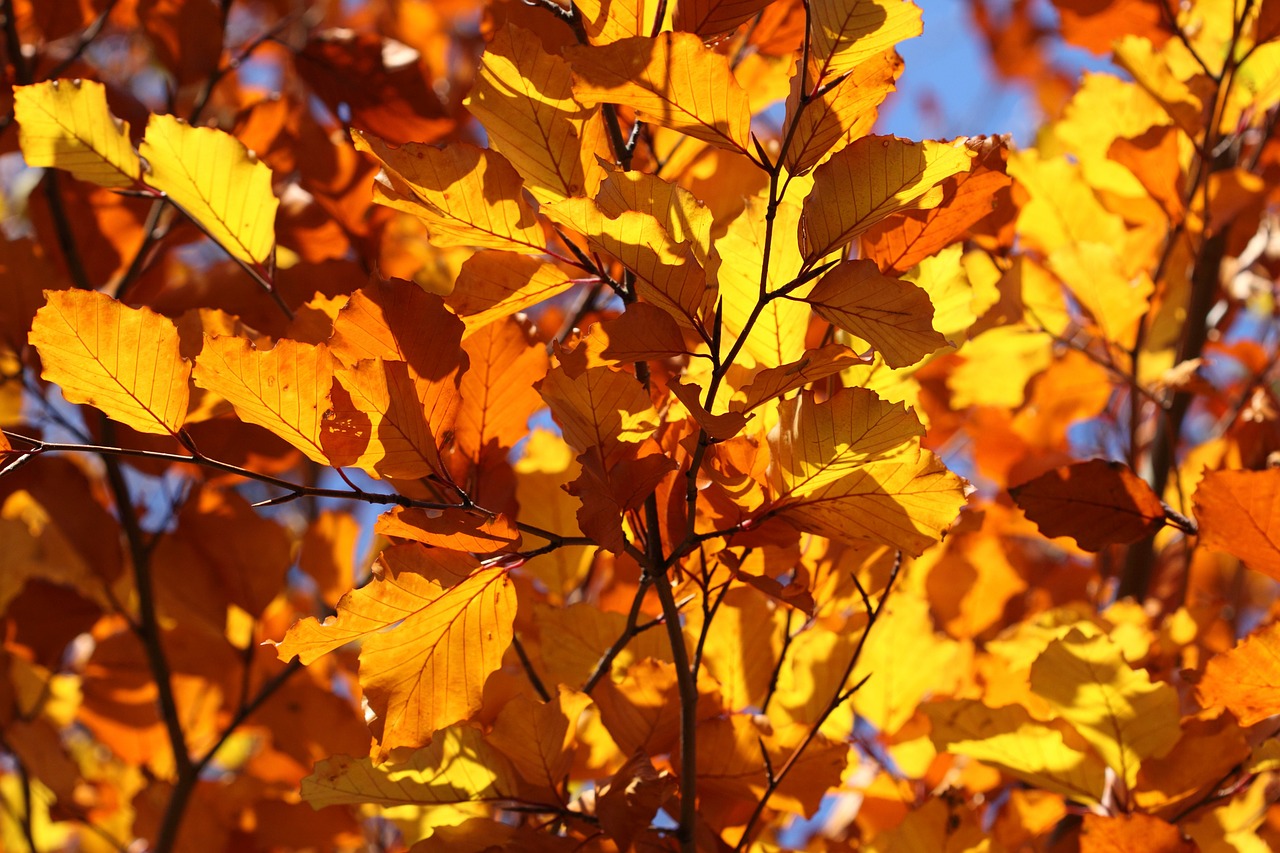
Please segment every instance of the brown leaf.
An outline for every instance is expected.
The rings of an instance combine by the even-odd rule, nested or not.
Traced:
[[[1103,460],[1090,461],[1061,467],[1009,491],[1015,501],[1047,537],[1070,536],[1085,550],[1098,551],[1110,544],[1129,544],[1154,534],[1165,522],[1165,507],[1148,485],[1121,463]]]

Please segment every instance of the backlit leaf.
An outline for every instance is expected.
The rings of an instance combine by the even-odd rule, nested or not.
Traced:
[[[814,172],[814,189],[805,201],[800,234],[800,244],[806,260],[811,263],[846,245],[855,237],[891,213],[908,208],[931,208],[942,200],[940,184],[945,178],[969,169],[970,155],[965,148],[941,142],[916,143],[892,137],[869,136],[858,140],[835,155]]]
[[[380,183],[375,185],[375,200],[424,219],[432,242],[439,247],[468,246],[535,254],[544,252],[546,241],[534,214],[522,196],[522,178],[499,153],[456,142],[443,148],[410,142],[394,149],[376,137],[358,133],[352,135],[357,149],[372,155],[383,167]]]
[[[116,119],[108,109],[105,86],[95,81],[52,80],[28,86],[19,86],[14,89],[14,117],[19,125],[19,141],[24,159],[30,167],[54,167],[67,170],[78,179],[109,187],[127,187],[137,184],[142,165],[130,141],[128,123]]]
[[[805,299],[821,317],[872,344],[891,368],[909,367],[948,343],[932,326],[933,306],[927,293],[911,282],[882,275],[872,261],[859,259],[844,262],[823,276]]]
[[[930,737],[939,750],[967,756],[991,765],[1035,787],[1057,792],[1071,798],[1094,803],[1101,801],[1106,783],[1106,767],[1094,754],[1069,745],[1063,730],[1053,725],[1033,720],[1025,708],[1019,705],[991,708],[973,700],[950,700],[923,704],[921,710],[932,722]]]
[[[776,510],[781,517],[822,535],[853,542],[864,540],[886,544],[915,556],[940,539],[966,502],[964,481],[952,473],[930,451],[920,450],[857,467],[852,473],[803,494],[787,496]]]
[[[453,292],[446,299],[446,303],[460,316],[465,326],[464,338],[499,319],[512,316],[565,291],[577,283],[556,264],[517,254],[491,251],[476,253],[464,263],[458,275]]]
[[[886,402],[867,389],[841,389],[836,395],[820,403],[810,391],[780,402],[778,436],[773,448],[784,492],[793,495],[808,494],[855,471],[862,465],[913,450],[913,442],[925,433],[917,417],[903,406]]]
[[[559,788],[569,770],[573,756],[571,747],[576,738],[578,719],[591,701],[587,695],[562,687],[553,702],[543,703],[527,696],[518,696],[502,708],[486,740],[509,758],[517,771],[530,783],[553,789]]]
[[[502,154],[524,177],[527,189],[542,202],[583,194],[586,188],[579,132],[586,116],[584,108],[574,100],[569,65],[562,59],[543,50],[538,39],[529,32],[510,24],[499,29],[485,48],[476,82],[465,104],[484,126],[492,149]]]
[[[197,357],[193,375],[197,385],[218,394],[230,402],[240,420],[264,427],[290,443],[316,462],[327,466],[330,461],[320,442],[325,413],[329,410],[329,393],[333,381],[334,359],[326,347],[303,344],[287,339],[280,339],[272,350],[258,351],[246,338],[205,335],[203,349]]]
[[[454,726],[438,734],[431,744],[417,751],[404,763],[378,765],[370,757],[356,758],[340,755],[318,762],[311,775],[302,780],[301,797],[314,808],[343,804],[371,804],[384,806],[464,803],[474,801],[499,801],[517,798],[520,781],[501,754],[486,743],[479,730],[465,726]]]
[[[1210,659],[1196,687],[1198,698],[1207,707],[1223,706],[1230,710],[1242,726],[1250,726],[1280,712],[1280,625],[1273,623],[1246,637],[1234,648],[1216,655]]]
[[[704,37],[717,35],[731,31],[751,18],[767,5],[766,0],[678,0],[675,7],[674,28],[680,31],[696,33]]]
[[[1208,473],[1195,492],[1194,501],[1195,513],[1200,525],[1201,542],[1207,546],[1236,556],[1249,567],[1275,578],[1280,578],[1280,484],[1280,470],[1271,469],[1264,471],[1220,471]]]
[[[83,291],[46,291],[47,304],[36,313],[29,341],[40,352],[44,378],[58,384],[69,402],[93,405],[112,418],[144,433],[175,434],[186,416],[191,367],[179,354],[178,330],[170,320],[146,308],[130,308],[101,293]]]
[[[1098,551],[1110,544],[1129,544],[1151,535],[1165,524],[1165,511],[1162,503],[1149,486],[1123,464],[1104,460],[1092,460],[1056,469],[1009,490],[1015,501],[1046,536],[1071,536],[1085,550]]]
[[[1051,643],[1032,665],[1030,676],[1031,690],[1049,702],[1058,716],[1069,722],[1131,788],[1135,783],[1142,759],[1165,755],[1180,738],[1180,715],[1176,690],[1168,684],[1152,682],[1144,671],[1133,669],[1122,657],[1119,649],[1108,637],[1101,635],[1088,637],[1074,628],[1068,635]]]
[[[818,349],[807,351],[799,361],[759,371],[745,390],[746,398],[742,404],[735,403],[733,408],[748,411],[768,401],[819,380],[866,362],[843,344],[830,344]]]
[[[360,679],[371,708],[379,716],[376,725],[383,757],[397,747],[426,745],[438,730],[467,719],[479,709],[484,682],[498,666],[513,637],[512,621],[515,614],[515,594],[504,566],[482,567],[470,556],[455,552],[408,544],[383,553],[375,583],[347,594],[339,603],[337,615],[321,623],[311,617],[295,624],[277,646],[282,660],[297,656],[306,664],[354,640],[362,640]]]
[[[871,130],[877,117],[879,105],[895,87],[897,78],[904,66],[895,53],[887,52],[879,56],[871,56],[854,68],[842,82],[805,104],[796,121],[796,128],[782,160],[790,173],[801,175]],[[792,79],[792,87],[787,102],[788,120],[800,110],[802,76],[797,72]],[[812,89],[817,82],[818,69],[812,68],[803,78],[806,88]]]
[[[567,48],[565,54],[574,71],[574,94],[580,102],[590,105],[601,103],[625,104],[636,109],[641,118],[724,148],[745,152],[749,149],[750,111],[747,96],[730,71],[728,58],[705,47],[700,37],[692,33],[663,32],[654,38],[639,36],[600,46]]]
[[[508,451],[527,434],[529,417],[542,406],[542,400],[533,386],[547,374],[548,362],[545,347],[531,337],[528,329],[515,319],[509,318],[485,326],[466,339],[463,346],[469,357],[470,367],[463,376],[459,388],[462,399],[454,426],[455,439],[460,450],[474,460],[493,450]]]
[[[238,139],[213,128],[193,127],[171,116],[152,115],[140,150],[150,166],[146,182],[160,191],[189,215],[224,249],[240,260],[262,266],[267,264],[275,244],[275,216],[279,203],[272,191],[272,171],[248,151]]]
[[[852,69],[862,61],[922,32],[921,11],[908,0],[816,0],[812,10],[812,51],[819,70],[819,80],[826,81]]]
[[[510,549],[520,541],[520,534],[507,516],[497,516],[491,519],[460,510],[434,510],[398,507],[378,517],[374,531],[385,536],[408,539],[438,548],[444,548],[478,554],[489,554]]]

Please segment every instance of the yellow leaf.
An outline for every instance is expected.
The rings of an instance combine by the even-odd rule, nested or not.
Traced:
[[[248,263],[266,266],[275,242],[274,223],[278,202],[272,192],[272,171],[254,157],[236,137],[215,129],[191,127],[173,116],[152,115],[140,150],[150,167],[146,177],[147,183],[165,194],[232,256]]]
[[[960,351],[964,361],[947,376],[947,387],[952,393],[951,404],[956,412],[973,405],[1018,409],[1025,401],[1027,384],[1052,364],[1054,341],[1049,335],[1022,325],[1008,325],[989,329],[966,343]]]
[[[573,98],[570,68],[564,60],[543,50],[538,37],[510,23],[495,32],[483,55],[475,83],[464,105],[481,121],[488,135],[490,149],[501,153],[525,179],[525,186],[540,202],[584,195],[587,188],[579,134],[587,112]],[[601,171],[592,158],[590,165]]]
[[[541,209],[553,220],[583,234],[594,247],[615,257],[639,277],[638,288],[644,298],[667,311],[684,327],[694,329],[698,327],[700,316],[708,316],[715,303],[715,287],[708,287],[708,278],[701,265],[691,257],[685,246],[674,241],[653,214],[632,210],[623,210],[615,217],[609,215],[593,201],[585,199],[568,199]]]
[[[678,243],[686,243],[699,264],[707,265],[711,244],[711,232],[714,217],[710,209],[683,187],[642,171],[624,171],[615,169],[609,172],[602,182],[594,199],[599,210],[612,219],[617,219],[630,210],[648,214],[656,218],[670,238]]]
[[[190,365],[180,357],[178,332],[172,321],[146,308],[130,308],[103,294],[84,291],[45,291],[47,304],[37,312],[28,341],[40,352],[44,378],[59,385],[68,402],[92,404],[113,419],[140,431],[155,434],[175,434],[183,422],[188,404]]]
[[[506,159],[496,152],[457,142],[440,149],[432,145],[409,143],[394,149],[370,134],[352,132],[356,148],[373,156],[383,167],[379,183],[375,183],[375,201],[418,216],[426,222],[431,242],[438,247],[466,246],[538,254],[544,253],[547,243],[535,215],[522,196],[522,180]]]
[[[882,275],[873,261],[858,259],[840,264],[825,275],[805,298],[824,319],[867,341],[879,352],[886,364],[893,368],[909,367],[948,343],[934,328],[932,322],[934,309],[927,292],[911,282]]]
[[[137,184],[141,169],[140,160],[130,141],[128,123],[118,119],[110,113],[103,84],[87,80],[53,80],[33,85],[14,87],[14,119],[19,123],[19,142],[25,162],[32,167],[54,167],[68,170],[75,178],[107,187],[129,187]]]
[[[721,604],[707,628],[703,648],[703,664],[720,685],[725,707],[732,711],[744,711],[750,706],[760,707],[769,688],[778,657],[783,645],[787,619],[782,607],[773,606],[768,598],[757,591],[746,587],[733,587],[725,594]],[[689,608],[685,629],[686,638],[696,643],[707,620],[699,608]]]
[[[854,684],[867,677],[866,681],[853,697],[853,707],[858,716],[868,721],[886,735],[896,733],[915,713],[922,700],[934,693],[945,695],[955,691],[960,671],[957,662],[960,647],[958,643],[935,632],[928,602],[922,598],[905,590],[895,590],[888,600],[880,618],[871,629],[852,679]],[[903,660],[913,661],[912,666],[901,666]]]
[[[803,392],[779,403],[779,430],[771,445],[784,494],[798,496],[809,494],[852,473],[868,463],[915,450],[915,443],[925,432],[917,417],[902,405],[886,402],[870,390],[845,388],[821,403],[812,392]]]
[[[621,444],[639,442],[652,433],[658,423],[657,414],[643,386],[632,376],[603,367],[590,368],[573,377],[563,367],[556,367],[550,371],[539,387],[540,392],[563,431],[566,442],[579,453],[598,448],[602,459],[608,459]]]
[[[658,8],[667,8],[668,16],[672,10],[650,0],[583,0],[574,4],[582,20],[591,44],[606,44],[632,37],[649,35],[653,28],[653,19]]]
[[[329,394],[333,378],[333,359],[327,347],[303,344],[281,338],[270,351],[257,351],[246,338],[204,335],[204,347],[197,357],[193,375],[197,385],[221,396],[230,402],[240,420],[264,427],[299,449],[311,459],[323,465],[331,464],[320,441],[324,413],[329,409]]]
[[[812,51],[819,73],[819,81],[826,82],[852,69],[866,59],[893,47],[901,41],[920,35],[923,30],[920,10],[908,0],[816,0],[812,8]]]
[[[475,254],[464,263],[457,277],[454,291],[444,300],[461,318],[466,327],[462,337],[466,338],[495,321],[512,316],[565,291],[577,283],[555,264],[523,255],[494,251],[482,251]]]
[[[1034,148],[1011,153],[1007,165],[1008,174],[1029,193],[1030,199],[1019,208],[1017,228],[1019,239],[1047,255],[1071,242],[1094,242],[1121,246],[1126,230],[1123,219],[1106,209],[1081,175],[1081,167],[1062,157],[1043,159]]]
[[[519,695],[502,707],[486,740],[510,759],[517,772],[530,783],[557,790],[568,772],[573,759],[572,746],[576,738],[578,719],[592,700],[587,695],[562,686],[553,702],[542,703],[526,695]]]
[[[715,242],[715,252],[707,274],[719,284],[725,330],[735,338],[741,335],[762,296],[762,266],[765,260],[766,230],[765,216],[767,201],[761,195],[749,198],[742,213],[729,226],[726,233]],[[805,337],[811,309],[804,302],[779,298],[766,301],[750,331],[744,349],[760,367],[771,368],[797,361],[805,354]],[[792,282],[803,266],[796,240],[800,211],[794,205],[783,203],[777,207],[768,256],[769,269],[763,286],[765,293],[770,293]]]
[[[975,700],[950,700],[923,704],[920,709],[931,721],[931,738],[939,750],[967,756],[1000,769],[1032,786],[1090,803],[1100,803],[1106,784],[1106,767],[1096,756],[1069,746],[1063,732],[1053,725],[1036,722],[1021,704],[992,709]]]
[[[1164,756],[1180,738],[1180,717],[1177,693],[1171,685],[1152,682],[1145,672],[1131,668],[1112,641],[1104,635],[1088,637],[1074,629],[1064,637],[1051,642],[1031,667],[1030,684],[1033,691],[1051,704],[1058,716],[1070,723],[1131,788],[1134,784],[1143,758]]]
[[[513,548],[521,538],[519,531],[507,516],[499,515],[489,518],[462,510],[431,510],[420,508],[396,507],[380,516],[375,523],[375,532],[384,536],[414,540],[435,548],[453,549],[479,555],[495,553]]]
[[[795,128],[782,161],[791,175],[802,175],[872,129],[877,117],[879,105],[896,86],[896,80],[903,68],[902,60],[892,51],[870,57],[853,68],[849,76],[832,89],[806,102],[796,121]],[[801,76],[798,72],[792,79],[791,93],[787,101],[787,128],[801,106]],[[802,81],[811,90],[817,81],[818,69],[812,68]]]
[[[375,582],[348,594],[339,602],[338,614],[322,623],[311,617],[294,624],[277,647],[282,661],[297,656],[305,665],[351,641],[362,640],[360,681],[371,708],[378,716],[376,723],[382,757],[399,747],[425,745],[441,729],[470,718],[480,707],[484,682],[497,668],[514,635],[515,593],[504,566],[482,567],[468,554],[414,545],[397,546],[382,553]]]
[[[516,799],[520,782],[501,754],[486,743],[479,730],[465,726],[456,726],[439,733],[429,746],[416,751],[406,762],[379,766],[369,757],[360,758],[338,755],[318,762],[311,775],[302,780],[301,797],[314,808],[344,804],[370,804],[384,806],[411,805],[436,805]]]
[[[590,106],[600,103],[625,104],[635,109],[639,118],[728,149],[744,152],[749,151],[750,109],[747,95],[730,71],[728,58],[705,47],[700,37],[691,33],[664,32],[653,38],[638,36],[598,47],[574,46],[563,52],[574,70],[574,93],[579,101]]]
[[[574,453],[560,437],[543,429],[534,429],[524,446],[524,456],[514,465],[517,475],[516,496],[519,503],[521,520],[533,525],[572,536],[582,535],[575,516],[579,502],[568,494],[564,487],[579,477],[582,468],[574,459]],[[564,597],[577,587],[589,565],[589,549],[582,545],[559,548],[531,559],[523,568],[547,587],[549,600],[555,604],[563,604]]]
[[[1147,312],[1149,299],[1155,286],[1145,271],[1131,277],[1123,272],[1120,258],[1112,245],[1092,242],[1074,242],[1058,248],[1048,258],[1048,268],[1062,280],[1092,317],[1104,338],[1125,348],[1131,347],[1136,337],[1138,323]]]
[[[591,674],[603,655],[621,635],[627,622],[626,614],[610,611],[603,611],[591,604],[580,602],[564,607],[535,606],[535,621],[542,637],[555,639],[542,647],[541,656],[551,681],[572,685],[583,684]],[[612,661],[608,675],[615,680],[621,680],[632,666],[648,658],[670,662],[671,658],[670,645],[666,637],[655,631],[646,631],[633,637],[622,651]]]
[[[892,137],[870,136],[858,140],[836,154],[813,173],[814,188],[805,201],[799,241],[805,258],[810,264],[846,245],[855,237],[891,213],[909,208],[928,208],[936,206],[942,199],[941,181],[969,168],[971,154],[967,149],[949,143],[929,141],[917,143]]]
[[[444,430],[434,429],[432,421],[445,428],[452,423],[458,402],[457,388],[449,383],[446,394],[437,393],[437,384],[416,377],[405,362],[364,359],[352,367],[338,367],[334,374],[335,383],[331,395],[332,404],[320,435],[321,443],[327,457],[338,467],[355,466],[377,476],[414,480],[432,474],[445,475],[435,437]]]
[[[964,481],[952,473],[930,451],[920,450],[858,467],[851,473],[805,494],[785,497],[776,511],[782,518],[796,522],[807,531],[846,541],[866,540],[889,545],[915,556],[941,538],[966,502]]]

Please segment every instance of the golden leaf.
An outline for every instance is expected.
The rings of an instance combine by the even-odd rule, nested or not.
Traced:
[[[822,318],[869,342],[880,354],[887,365],[893,368],[910,367],[947,344],[947,340],[933,328],[933,306],[927,293],[912,282],[881,275],[874,262],[859,259],[844,262],[828,272],[805,298]]]
[[[53,80],[32,85],[14,87],[14,119],[19,123],[19,142],[25,162],[33,168],[54,167],[68,170],[75,178],[107,187],[129,187],[137,184],[141,171],[141,162],[130,141],[128,123],[115,118],[109,111],[105,88],[101,83],[87,80]]]
[[[188,214],[208,235],[233,256],[248,263],[265,266],[270,258],[275,242],[274,222],[279,202],[272,194],[272,171],[252,155],[238,139],[216,129],[192,127],[169,115],[152,115],[140,150],[150,166],[145,180]]]
[[[871,56],[853,68],[848,76],[833,88],[802,104],[801,97],[812,92],[801,93],[799,88],[802,82],[811,90],[818,84],[819,70],[811,66],[809,74],[802,75],[798,73],[792,78],[792,87],[787,102],[787,126],[799,110],[791,140],[783,156],[783,162],[790,174],[801,176],[871,130],[877,118],[879,105],[895,87],[897,78],[904,68],[901,59],[892,51],[876,56]]]
[[[864,540],[886,544],[915,556],[941,538],[966,502],[964,481],[949,471],[937,457],[927,450],[919,450],[860,466],[851,473],[802,495],[786,496],[776,510],[779,516],[819,535],[855,542]]]
[[[1152,682],[1144,671],[1134,669],[1123,659],[1118,648],[1108,637],[1101,635],[1087,637],[1076,628],[1064,637],[1051,642],[1031,667],[1030,682],[1032,690],[1050,703],[1058,716],[1070,723],[1131,788],[1135,784],[1142,759],[1165,755],[1180,738],[1180,715],[1177,694],[1171,685]]]
[[[331,464],[320,441],[324,414],[329,408],[329,394],[333,378],[334,359],[326,347],[303,344],[281,338],[270,351],[257,351],[246,338],[204,335],[204,348],[197,357],[193,375],[197,385],[221,396],[230,402],[240,420],[264,427],[287,441],[314,461],[324,465]]]
[[[625,104],[634,108],[640,118],[716,145],[743,152],[749,151],[750,111],[747,95],[730,71],[728,58],[705,47],[700,37],[692,33],[664,32],[653,38],[641,36],[623,39],[607,45],[569,47],[564,53],[574,71],[574,94],[579,101],[590,106],[600,103]]]
[[[942,199],[940,184],[944,179],[969,168],[971,155],[967,149],[949,143],[928,141],[917,143],[892,137],[869,136],[858,140],[836,154],[813,173],[814,188],[805,201],[800,234],[800,244],[806,260],[811,263],[846,245],[855,237],[891,213],[908,208],[929,208],[937,205]]]
[[[47,304],[36,313],[29,340],[41,354],[44,378],[58,384],[69,402],[93,405],[117,421],[142,432],[157,434],[176,434],[187,412],[191,367],[179,354],[179,335],[173,322],[147,308],[130,308],[102,293],[78,291],[45,291]]]
[[[486,47],[475,82],[464,105],[481,121],[487,133],[491,150],[501,153],[524,178],[526,187],[540,202],[584,195],[587,185],[579,135],[587,112],[573,98],[570,68],[564,60],[543,50],[538,37],[510,23],[498,30]],[[598,174],[601,170],[592,155],[590,164]]]
[[[512,640],[516,597],[504,566],[482,568],[470,555],[416,545],[401,545],[382,553],[375,582],[342,597],[337,615],[321,623],[311,617],[293,625],[277,648],[282,661],[297,656],[305,665],[350,642],[362,640],[360,682],[375,714],[382,757],[399,747],[426,745],[440,729],[469,718],[480,708],[484,682],[501,664],[501,659]]]
[[[812,53],[818,69],[818,80],[825,82],[853,69],[866,59],[893,47],[902,41],[920,35],[923,30],[920,9],[907,0],[816,0],[812,9]]]
[[[1032,786],[1091,803],[1100,803],[1106,784],[1106,767],[1094,754],[1068,745],[1069,734],[1052,725],[1035,721],[1021,704],[992,709],[975,700],[949,700],[924,704],[920,710],[932,721],[930,737],[939,750],[967,756],[996,767]]]
[[[1201,702],[1207,707],[1223,706],[1230,710],[1242,726],[1250,726],[1280,712],[1280,624],[1273,623],[1244,638],[1238,645],[1211,658],[1197,684],[1196,692]]]
[[[312,774],[302,780],[301,797],[315,809],[341,804],[406,805],[439,805],[516,799],[520,782],[500,752],[486,744],[479,730],[464,726],[454,726],[438,734],[428,747],[417,750],[406,762],[379,766],[370,757],[356,758],[340,755],[317,762]]]
[[[562,686],[553,702],[543,703],[524,695],[518,696],[506,704],[499,713],[486,740],[510,759],[517,772],[530,783],[555,790],[560,786],[569,770],[573,759],[572,745],[576,739],[578,719],[592,700],[586,695]]]
[[[867,389],[841,389],[831,398],[819,403],[812,392],[803,392],[779,403],[779,429],[772,447],[784,494],[797,496],[811,493],[854,472],[863,465],[905,453],[914,453],[917,440],[925,433],[916,415],[901,405],[887,402]]]
[[[430,145],[410,143],[394,148],[372,135],[355,132],[352,137],[357,149],[372,155],[383,167],[380,183],[375,184],[375,201],[417,216],[425,221],[431,242],[439,247],[466,246],[539,254],[545,251],[546,240],[531,208],[521,195],[523,181],[506,159],[496,152],[461,143],[440,148]]]

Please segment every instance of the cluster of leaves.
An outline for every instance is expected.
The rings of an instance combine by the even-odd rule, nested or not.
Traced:
[[[313,8],[299,0],[4,0],[6,68],[15,84],[0,145],[34,169],[6,187],[0,299],[0,523],[4,677],[0,679],[0,842],[7,849],[293,850],[1239,850],[1279,848],[1280,625],[1272,579],[1280,579],[1280,410],[1273,282],[1280,271],[1280,4],[1271,0],[1055,0],[1061,28],[1046,31],[1038,4],[972,8],[1001,75],[1035,88],[1048,119],[1030,147],[995,137],[914,142],[871,132],[903,68],[895,45],[922,32],[922,12],[908,0],[706,0],[460,4],[387,0]],[[1049,59],[1058,38],[1112,59],[1119,70],[1064,82]]]

